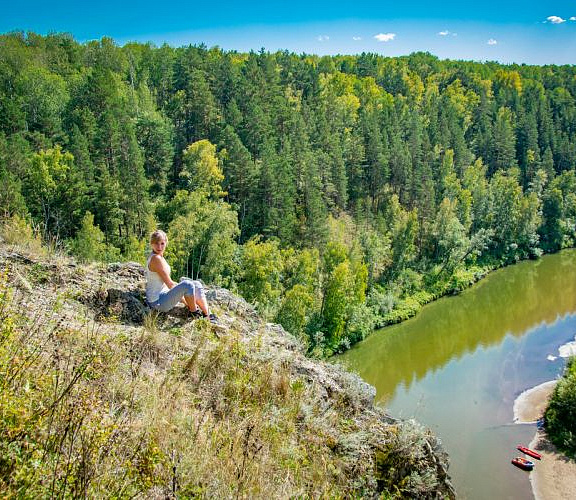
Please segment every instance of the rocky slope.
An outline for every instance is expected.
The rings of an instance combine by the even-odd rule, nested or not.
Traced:
[[[278,325],[263,322],[248,303],[223,288],[208,287],[208,299],[225,327],[217,330],[204,320],[190,320],[183,306],[168,314],[151,313],[143,306],[144,272],[139,264],[81,265],[67,258],[42,258],[5,245],[0,247],[1,319],[6,326],[0,342],[0,387],[3,391],[0,438],[0,492],[30,496],[50,494],[99,496],[104,495],[151,497],[248,497],[252,498],[386,496],[434,498],[455,496],[447,474],[447,457],[437,439],[414,422],[397,422],[373,404],[375,389],[339,366],[306,358],[302,344]],[[25,352],[32,352],[34,361],[15,366],[14,359],[26,359]],[[18,410],[25,400],[26,411]]]

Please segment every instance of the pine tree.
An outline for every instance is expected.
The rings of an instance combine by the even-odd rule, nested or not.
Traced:
[[[514,119],[511,110],[507,108],[501,107],[498,111],[494,125],[491,150],[490,154],[489,173],[493,173],[499,170],[507,170],[517,165],[516,158],[516,152],[515,135],[513,123]]]

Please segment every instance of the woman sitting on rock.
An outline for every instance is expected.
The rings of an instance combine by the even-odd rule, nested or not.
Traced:
[[[171,269],[163,256],[168,242],[166,233],[161,230],[157,230],[152,233],[150,240],[152,251],[147,261],[146,270],[147,279],[146,290],[146,299],[150,307],[161,312],[167,312],[177,305],[180,300],[184,302],[194,316],[207,318],[213,323],[217,322],[216,316],[210,312],[203,286],[199,281],[186,279],[177,284],[170,277]]]

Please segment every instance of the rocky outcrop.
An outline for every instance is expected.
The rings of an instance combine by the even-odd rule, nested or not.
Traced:
[[[307,388],[296,420],[309,430],[322,421],[322,439],[338,457],[352,482],[358,480],[363,486],[353,490],[369,497],[376,497],[383,491],[403,496],[426,498],[455,497],[447,472],[448,458],[437,439],[414,422],[401,422],[392,418],[381,408],[374,406],[375,389],[357,376],[334,364],[306,357],[304,345],[280,326],[262,321],[252,306],[226,289],[208,286],[207,296],[212,308],[217,311],[224,329],[237,341],[248,345],[245,356],[250,357],[250,363],[279,367],[286,372],[291,383],[298,381]],[[0,252],[0,269],[5,268],[10,280],[23,296],[22,303],[32,311],[37,305],[51,297],[64,297],[59,314],[69,322],[93,322],[101,328],[113,325],[116,330],[137,331],[154,315],[155,328],[162,330],[185,329],[192,321],[185,307],[180,305],[168,314],[151,313],[144,301],[145,274],[142,267],[135,263],[84,266],[66,258],[42,260],[3,248]],[[158,370],[169,363],[158,355],[152,359],[157,361],[159,368],[149,365],[147,370]],[[330,426],[328,422],[348,422],[348,424]]]

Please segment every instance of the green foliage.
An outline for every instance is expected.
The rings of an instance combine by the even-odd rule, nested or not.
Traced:
[[[276,321],[284,327],[288,331],[298,336],[301,336],[308,321],[314,310],[314,296],[308,288],[300,284],[296,284],[284,294],[283,298],[276,316]]]
[[[25,113],[27,125],[30,130],[41,130],[48,135],[53,135],[61,132],[61,111],[65,107],[70,96],[67,91],[65,79],[60,75],[51,71],[46,67],[27,65],[22,70],[15,84],[24,98],[21,104]]]
[[[563,199],[562,192],[556,188],[552,188],[547,190],[543,198],[543,215],[544,223],[540,231],[543,241],[544,249],[555,251],[561,248],[564,234],[562,223],[563,205]]]
[[[40,229],[46,242],[94,240],[95,250],[84,244],[81,255],[103,258],[98,245],[106,244],[110,258],[142,260],[142,245],[157,222],[171,235],[168,256],[175,272],[235,287],[274,317],[283,308],[283,321],[287,323],[285,295],[301,284],[313,296],[312,314],[295,319],[298,328],[322,337],[325,344],[353,335],[352,312],[368,302],[379,318],[393,313],[388,309],[417,293],[454,293],[470,282],[471,267],[501,265],[576,244],[576,151],[573,145],[576,98],[574,67],[504,66],[494,63],[442,61],[421,53],[399,58],[369,55],[316,57],[279,52],[242,54],[199,45],[179,48],[133,43],[120,47],[110,38],[79,44],[69,35],[12,34],[0,35],[0,173],[2,217],[18,214]],[[104,238],[88,236],[82,218],[89,211]],[[273,240],[271,264],[255,250]],[[334,280],[348,283],[345,300],[334,291]],[[398,318],[411,314],[413,304],[402,305]],[[250,274],[246,264],[263,268]],[[329,304],[347,304],[343,311]]]
[[[144,169],[146,176],[151,182],[151,193],[155,195],[163,195],[168,185],[168,178],[172,165],[174,153],[172,143],[173,125],[167,118],[157,111],[149,90],[143,83],[139,89],[140,104],[145,110],[136,122],[136,134],[138,142],[144,153]]]
[[[498,111],[494,125],[493,132],[493,138],[489,164],[491,172],[496,172],[499,170],[508,170],[516,165],[516,142],[513,123],[514,117],[511,110],[505,107],[501,107]]]
[[[341,264],[347,260],[348,256],[347,248],[343,244],[331,241],[327,245],[323,256],[324,266],[324,273],[327,275],[331,274],[337,266]]]
[[[495,253],[505,261],[519,260],[521,250],[527,251],[527,246],[538,241],[536,236],[537,222],[538,202],[534,203],[526,202],[522,194],[522,190],[515,175],[516,171],[513,170],[507,174],[499,172],[492,178],[489,189],[491,200],[492,209],[489,216],[490,226],[494,234]],[[520,249],[520,243],[524,243],[524,247]]]
[[[320,271],[319,266],[319,253],[317,249],[304,249],[300,251],[295,251],[292,247],[283,251],[283,259],[284,263],[283,280],[284,285],[287,290],[297,285],[302,285],[312,290],[318,286],[319,276]]]
[[[139,240],[134,236],[131,236],[127,242],[122,250],[122,258],[128,261],[136,262],[145,265],[147,259],[146,252],[146,247],[147,243],[145,239]]]
[[[179,276],[200,277],[207,280],[223,282],[233,265],[233,261],[236,249],[235,239],[238,234],[237,216],[228,204],[219,200],[209,200],[205,191],[200,190],[192,192],[177,191],[171,203],[174,210],[173,217],[168,227],[169,244],[166,254],[171,263],[174,273]]]
[[[367,306],[371,309],[377,318],[383,317],[394,309],[398,301],[398,299],[391,290],[387,290],[380,285],[377,284],[371,288],[366,301]]]
[[[367,337],[374,329],[377,318],[373,311],[369,306],[362,302],[361,302],[351,307],[346,325],[346,344],[350,345],[360,341]]]
[[[2,208],[3,216],[17,215],[26,216],[28,211],[26,205],[25,200],[21,192],[21,182],[10,173],[0,167],[0,184],[3,188],[0,192],[0,205]]]
[[[431,249],[431,256],[434,261],[442,263],[445,269],[453,269],[458,262],[463,249],[467,247],[469,243],[465,229],[457,215],[457,202],[444,198],[441,202],[430,232],[431,239],[430,243]]]
[[[392,230],[392,265],[390,270],[393,277],[412,263],[416,256],[416,239],[418,232],[418,220],[416,210],[407,212],[398,206],[394,208],[397,213]]]
[[[184,150],[182,158],[183,164],[180,177],[184,179],[189,190],[202,192],[207,198],[218,199],[228,193],[222,191],[221,186],[224,176],[219,165],[219,161],[216,155],[216,147],[207,140],[201,140],[190,145]]]
[[[421,308],[420,301],[410,296],[403,299],[400,299],[393,310],[386,314],[382,318],[382,325],[398,323],[410,318],[417,314]]]
[[[87,211],[82,220],[80,229],[71,244],[71,248],[74,255],[78,257],[81,261],[87,262],[94,261],[104,261],[104,262],[116,260],[120,254],[119,250],[111,245],[106,243],[104,234],[98,226],[94,225],[94,215]]]
[[[264,307],[269,305],[279,297],[281,292],[281,273],[283,269],[283,261],[278,241],[274,240],[263,242],[258,238],[253,238],[243,245],[240,252],[240,259],[238,267],[238,286],[241,293],[246,299]]]
[[[379,281],[383,276],[388,267],[391,265],[391,252],[390,237],[388,233],[383,234],[370,226],[361,229],[360,236],[360,243],[362,247],[362,251],[367,268],[368,276],[368,282],[369,286]]]
[[[546,431],[552,442],[572,458],[576,458],[576,363],[575,358],[571,358],[568,362],[563,377],[558,383],[552,395],[545,413]]]
[[[24,185],[24,190],[28,201],[27,203],[32,215],[42,222],[45,234],[57,234],[61,232],[69,231],[71,226],[75,225],[79,207],[82,201],[83,186],[75,171],[73,162],[74,158],[69,152],[63,152],[58,144],[55,148],[46,150],[33,155]]]
[[[322,311],[324,326],[326,332],[329,345],[336,346],[340,343],[344,334],[350,298],[353,287],[353,276],[351,275],[350,266],[348,261],[344,261],[339,263],[326,278],[324,293],[324,301]]]

